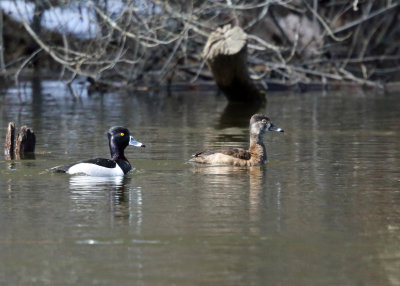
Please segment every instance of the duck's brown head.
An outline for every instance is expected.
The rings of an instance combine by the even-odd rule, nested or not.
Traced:
[[[265,131],[285,132],[284,131],[284,130],[275,126],[266,115],[262,114],[255,114],[251,117],[250,122],[250,133],[253,135],[263,135]]]

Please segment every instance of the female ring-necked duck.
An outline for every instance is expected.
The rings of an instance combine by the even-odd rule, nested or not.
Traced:
[[[250,166],[258,165],[266,162],[267,158],[266,150],[263,141],[265,131],[285,132],[284,130],[273,125],[270,121],[270,119],[263,114],[254,114],[250,120],[250,145],[249,150],[246,150],[237,148],[233,148],[222,150],[208,150],[194,154],[192,159],[188,160],[191,162],[219,165]]]
[[[85,160],[70,164],[61,166],[58,166],[51,169],[52,172],[74,174],[85,174],[91,176],[122,176],[130,171],[132,168],[124,154],[124,150],[128,145],[132,145],[136,147],[145,147],[145,145],[135,140],[130,134],[129,130],[123,127],[111,127],[107,134],[108,136],[111,159],[98,158]]]

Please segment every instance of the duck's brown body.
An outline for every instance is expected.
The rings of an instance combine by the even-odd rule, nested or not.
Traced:
[[[193,162],[209,164],[218,165],[248,166],[252,166],[261,164],[266,162],[266,156],[265,147],[262,143],[260,144],[254,144],[250,146],[249,150],[234,148],[222,150],[217,150],[205,151],[195,154],[190,161]]]
[[[249,166],[255,166],[266,162],[267,156],[265,146],[263,142],[264,134],[266,130],[271,131],[283,132],[283,130],[275,127],[265,115],[261,114],[254,114],[250,121],[250,145],[249,150],[235,148],[219,150],[204,151],[193,155],[193,158],[189,161],[200,163],[218,165]]]

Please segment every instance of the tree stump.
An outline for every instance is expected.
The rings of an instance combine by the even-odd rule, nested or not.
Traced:
[[[218,86],[225,95],[229,101],[244,102],[265,102],[265,92],[259,89],[249,75],[247,64],[247,35],[240,27],[236,26],[232,28],[229,24],[222,28],[218,28],[215,32],[211,33],[203,50],[203,57],[211,70]]]
[[[6,137],[4,148],[4,154],[7,160],[8,159],[13,159],[14,155],[15,145],[15,123],[13,122],[9,122]]]
[[[8,126],[8,129],[5,142],[4,149],[5,158],[8,160],[12,160],[16,157],[18,159],[28,159],[34,158],[34,155],[36,139],[34,132],[26,126],[21,127],[15,142],[15,124],[11,121]]]
[[[34,153],[36,140],[34,132],[31,129],[24,125],[25,126],[22,126],[18,134],[17,140],[16,141],[16,145],[15,152],[16,156],[20,156],[22,157],[27,153]]]

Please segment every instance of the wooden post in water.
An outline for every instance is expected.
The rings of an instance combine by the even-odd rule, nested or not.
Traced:
[[[30,158],[34,153],[36,140],[34,132],[29,128],[25,125],[20,128],[16,142],[15,154],[17,158],[24,158],[27,154]]]
[[[203,57],[211,70],[217,84],[229,101],[246,102],[265,102],[265,92],[259,89],[249,75],[247,64],[247,35],[240,27],[236,26],[232,28],[229,24],[222,28],[218,28],[215,32],[211,33],[203,50]]]
[[[13,159],[14,158],[15,142],[15,123],[13,122],[9,122],[9,123],[6,136],[4,148],[4,154],[6,159],[9,160]]]
[[[29,128],[25,125],[21,127],[15,142],[15,126],[14,122],[10,122],[8,126],[8,130],[7,132],[4,150],[5,157],[7,160],[11,160],[15,158],[19,159],[28,158],[34,158],[34,155],[36,139],[34,132]]]

